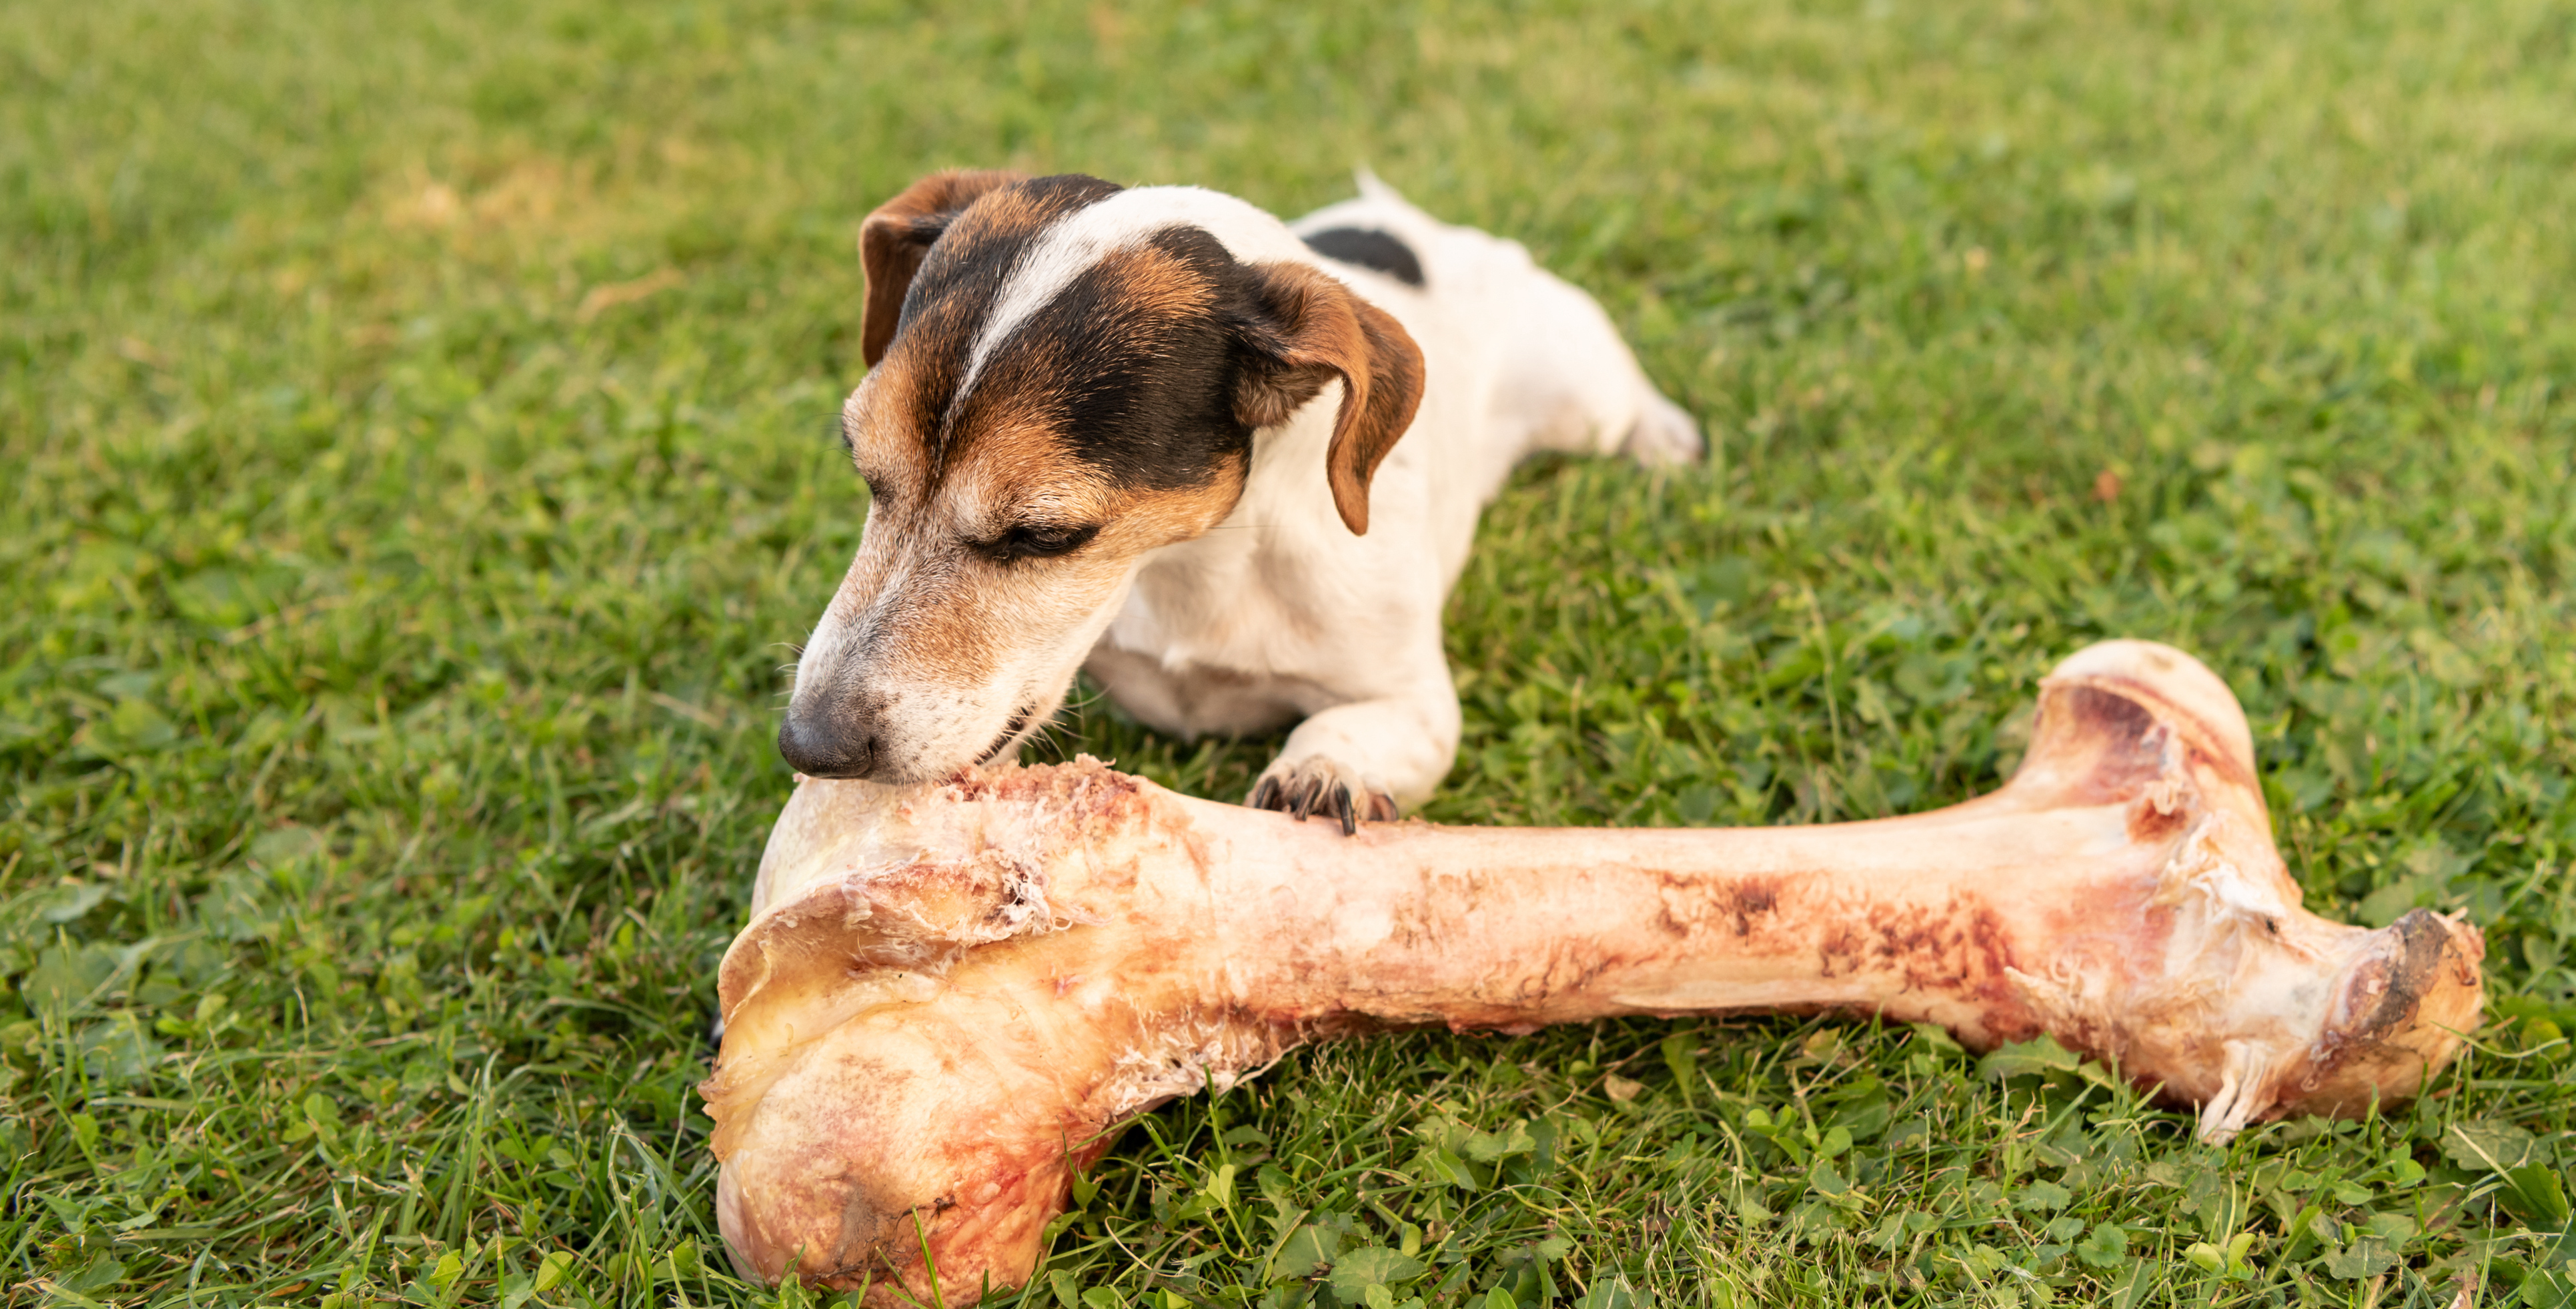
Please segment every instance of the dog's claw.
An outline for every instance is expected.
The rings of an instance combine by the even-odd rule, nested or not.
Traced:
[[[1362,822],[1396,821],[1401,809],[1388,792],[1363,782],[1342,767],[1326,759],[1311,758],[1259,778],[1245,802],[1249,807],[1284,812],[1301,821],[1318,813],[1336,820],[1345,835],[1355,835]]]

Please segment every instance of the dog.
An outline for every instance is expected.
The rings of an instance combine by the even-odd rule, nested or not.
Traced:
[[[1481,511],[1525,454],[1622,451],[1649,466],[1699,457],[1698,424],[1654,387],[1600,307],[1507,240],[1436,221],[1364,173],[1359,196],[1288,224],[1240,199],[1196,187],[1122,187],[1091,177],[960,170],[925,177],[872,213],[862,225],[864,378],[842,408],[842,439],[871,494],[859,552],[799,657],[778,748],[806,776],[925,782],[1007,756],[1054,716],[1079,669],[1139,721],[1184,738],[1294,728],[1250,793],[1252,806],[1336,817],[1346,833],[1424,802],[1452,765],[1462,721],[1442,642],[1442,604],[1463,566]]]

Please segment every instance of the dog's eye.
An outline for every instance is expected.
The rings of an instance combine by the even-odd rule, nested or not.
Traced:
[[[989,553],[1002,560],[1059,556],[1071,552],[1089,541],[1098,531],[1097,526],[1067,527],[1048,525],[1022,525],[1011,529],[986,547]]]

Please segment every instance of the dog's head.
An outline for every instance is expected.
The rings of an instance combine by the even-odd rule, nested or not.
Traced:
[[[1247,477],[1256,432],[1285,423],[1330,385],[1340,389],[1322,478],[1350,531],[1366,532],[1370,475],[1411,421],[1421,393],[1422,357],[1400,324],[1315,267],[1282,224],[1239,201],[1192,188],[1123,189],[1090,177],[955,171],[925,178],[868,217],[860,239],[867,286],[862,350],[872,370],[843,407],[843,435],[872,496],[860,551],[802,655],[779,747],[790,764],[811,776],[927,781],[1002,755],[1053,714],[1147,552],[1204,534],[1234,509]]]

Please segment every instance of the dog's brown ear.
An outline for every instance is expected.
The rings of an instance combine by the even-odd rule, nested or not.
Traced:
[[[896,330],[906,293],[927,251],[958,214],[987,192],[1028,179],[1022,173],[994,170],[952,170],[925,176],[871,213],[862,225],[859,244],[867,284],[861,351],[865,362],[872,368],[881,360]]]
[[[1369,485],[1375,469],[1412,422],[1422,397],[1424,368],[1421,350],[1399,322],[1322,271],[1291,263],[1254,263],[1257,309],[1245,333],[1252,355],[1234,401],[1238,420],[1254,428],[1276,426],[1313,398],[1327,381],[1339,377],[1344,389],[1326,457],[1328,480],[1339,516],[1354,534],[1365,535],[1369,524]]]

